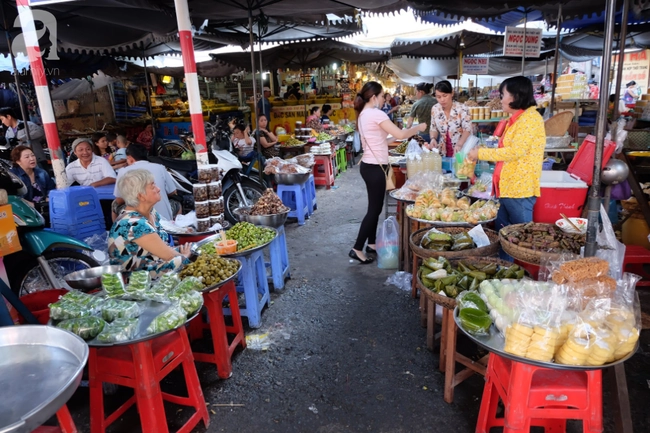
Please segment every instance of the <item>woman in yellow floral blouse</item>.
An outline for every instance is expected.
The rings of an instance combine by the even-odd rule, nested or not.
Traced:
[[[532,221],[533,206],[540,195],[540,180],[546,139],[543,119],[537,111],[532,83],[528,78],[521,76],[506,79],[500,86],[502,109],[511,114],[497,149],[476,148],[469,152],[468,158],[474,161],[478,159],[497,162],[493,177],[493,188],[500,202],[500,207],[496,220],[497,231],[508,225]]]

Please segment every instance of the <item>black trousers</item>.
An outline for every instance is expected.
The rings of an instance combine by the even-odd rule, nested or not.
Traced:
[[[368,200],[368,207],[367,212],[362,221],[354,248],[357,250],[363,250],[365,243],[371,244],[375,244],[379,216],[381,215],[384,203],[386,188],[386,178],[384,166],[361,162],[360,167],[360,173],[366,185]]]

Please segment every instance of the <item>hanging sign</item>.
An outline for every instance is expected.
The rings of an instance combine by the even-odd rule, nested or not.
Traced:
[[[463,74],[476,75],[487,75],[489,66],[489,58],[473,58],[463,57],[463,63],[462,70]]]
[[[525,48],[526,50],[525,57],[539,58],[542,39],[542,29],[525,28],[515,27],[506,27],[506,31],[504,39],[504,44],[503,55],[505,56],[522,57],[524,46],[524,35],[525,37]]]
[[[28,4],[33,7],[36,6],[41,6],[51,4],[61,3],[73,1],[77,1],[75,0],[28,0]]]
[[[631,81],[635,81],[640,89],[646,89],[650,83],[650,50],[643,50],[639,51],[625,53],[623,64],[623,74],[621,82],[622,89],[625,89],[625,84]],[[618,69],[617,65],[619,60],[619,54],[612,55],[613,70],[614,70],[613,82],[616,83],[616,76]]]

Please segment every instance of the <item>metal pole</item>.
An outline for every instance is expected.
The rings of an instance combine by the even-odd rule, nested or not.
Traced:
[[[262,51],[261,45],[262,33],[260,21],[258,21],[258,37],[259,59],[260,81],[260,90],[262,90],[262,98],[264,98],[263,85],[263,74]],[[258,161],[261,161],[262,155],[260,139],[260,134],[259,127],[256,127],[256,146],[259,157]],[[263,173],[264,167],[261,167],[261,162],[258,171],[260,183],[264,184],[263,177]],[[267,128],[271,129],[270,128],[270,113],[263,113],[263,112],[259,114],[265,114],[267,117]],[[264,105],[262,103],[262,108]],[[256,123],[259,125],[259,122]]]
[[[525,66],[526,48],[527,18],[527,11],[525,12],[524,21],[524,41],[522,54],[522,58],[521,75],[524,76],[525,74]]]
[[[206,141],[197,71],[193,45],[192,28],[187,0],[174,0],[175,8],[185,75],[187,97],[189,104],[193,136],[197,159],[198,167],[209,164],[208,155],[208,151]]]
[[[32,11],[28,4],[28,0],[16,0],[17,7],[25,41],[26,49],[28,55],[37,98],[41,113],[45,135],[50,154],[53,170],[55,177],[57,188],[61,189],[67,187],[67,179],[65,171],[65,165],[60,143],[57,126],[50,94],[44,68]]]
[[[156,133],[155,128],[155,123],[154,121],[151,100],[150,88],[149,79],[147,68],[147,62],[145,50],[143,48],[143,64],[145,80],[146,92],[148,110],[151,120],[152,130],[154,134],[154,138]],[[157,150],[155,149],[155,145],[152,145],[152,149],[154,152],[154,154],[157,154]]]
[[[562,19],[562,3],[558,7],[558,14],[556,26],[557,27],[556,36],[556,41],[554,59],[553,78],[553,82],[551,86],[551,100],[549,106],[550,114],[552,117],[554,110],[555,94],[556,90],[558,75],[557,71],[558,69],[558,62],[560,54],[559,51],[560,35]]]
[[[600,186],[600,178],[603,159],[603,147],[606,128],[608,101],[608,96],[606,92],[601,92],[598,110],[598,115],[596,123],[596,144],[593,179],[588,200],[588,213],[587,211],[588,224],[585,251],[585,257],[595,256],[598,246],[596,240],[599,227],[599,213],[601,202],[599,194]],[[608,71],[610,70],[616,7],[616,0],[607,0],[605,12],[605,31],[602,64],[601,71]],[[600,88],[605,89],[609,80],[608,74],[601,73],[600,82]]]
[[[252,11],[250,8],[248,11],[249,15],[248,19],[249,29],[249,41],[250,51],[251,65],[252,77],[253,99],[253,113],[257,114],[257,87],[255,77],[255,65],[254,46],[253,23],[252,15]]]
[[[619,49],[617,69],[615,89],[615,97],[612,117],[612,121],[616,121],[620,114],[618,109],[619,105],[620,91],[622,82],[623,68],[625,53],[627,30],[627,24],[629,4],[629,0],[624,0],[622,15],[621,29],[619,33]],[[615,140],[615,132],[613,132],[612,139]],[[612,131],[616,131],[615,127]],[[602,74],[602,68],[601,70],[601,76]],[[602,87],[601,92],[602,94]]]

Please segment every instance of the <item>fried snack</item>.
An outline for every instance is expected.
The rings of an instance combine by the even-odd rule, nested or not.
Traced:
[[[609,266],[607,261],[594,257],[585,258],[566,262],[560,265],[558,270],[552,274],[552,279],[557,284],[565,284],[569,282],[578,282],[583,280],[596,278],[607,275],[609,271]],[[614,282],[614,289],[615,287],[615,280]]]

